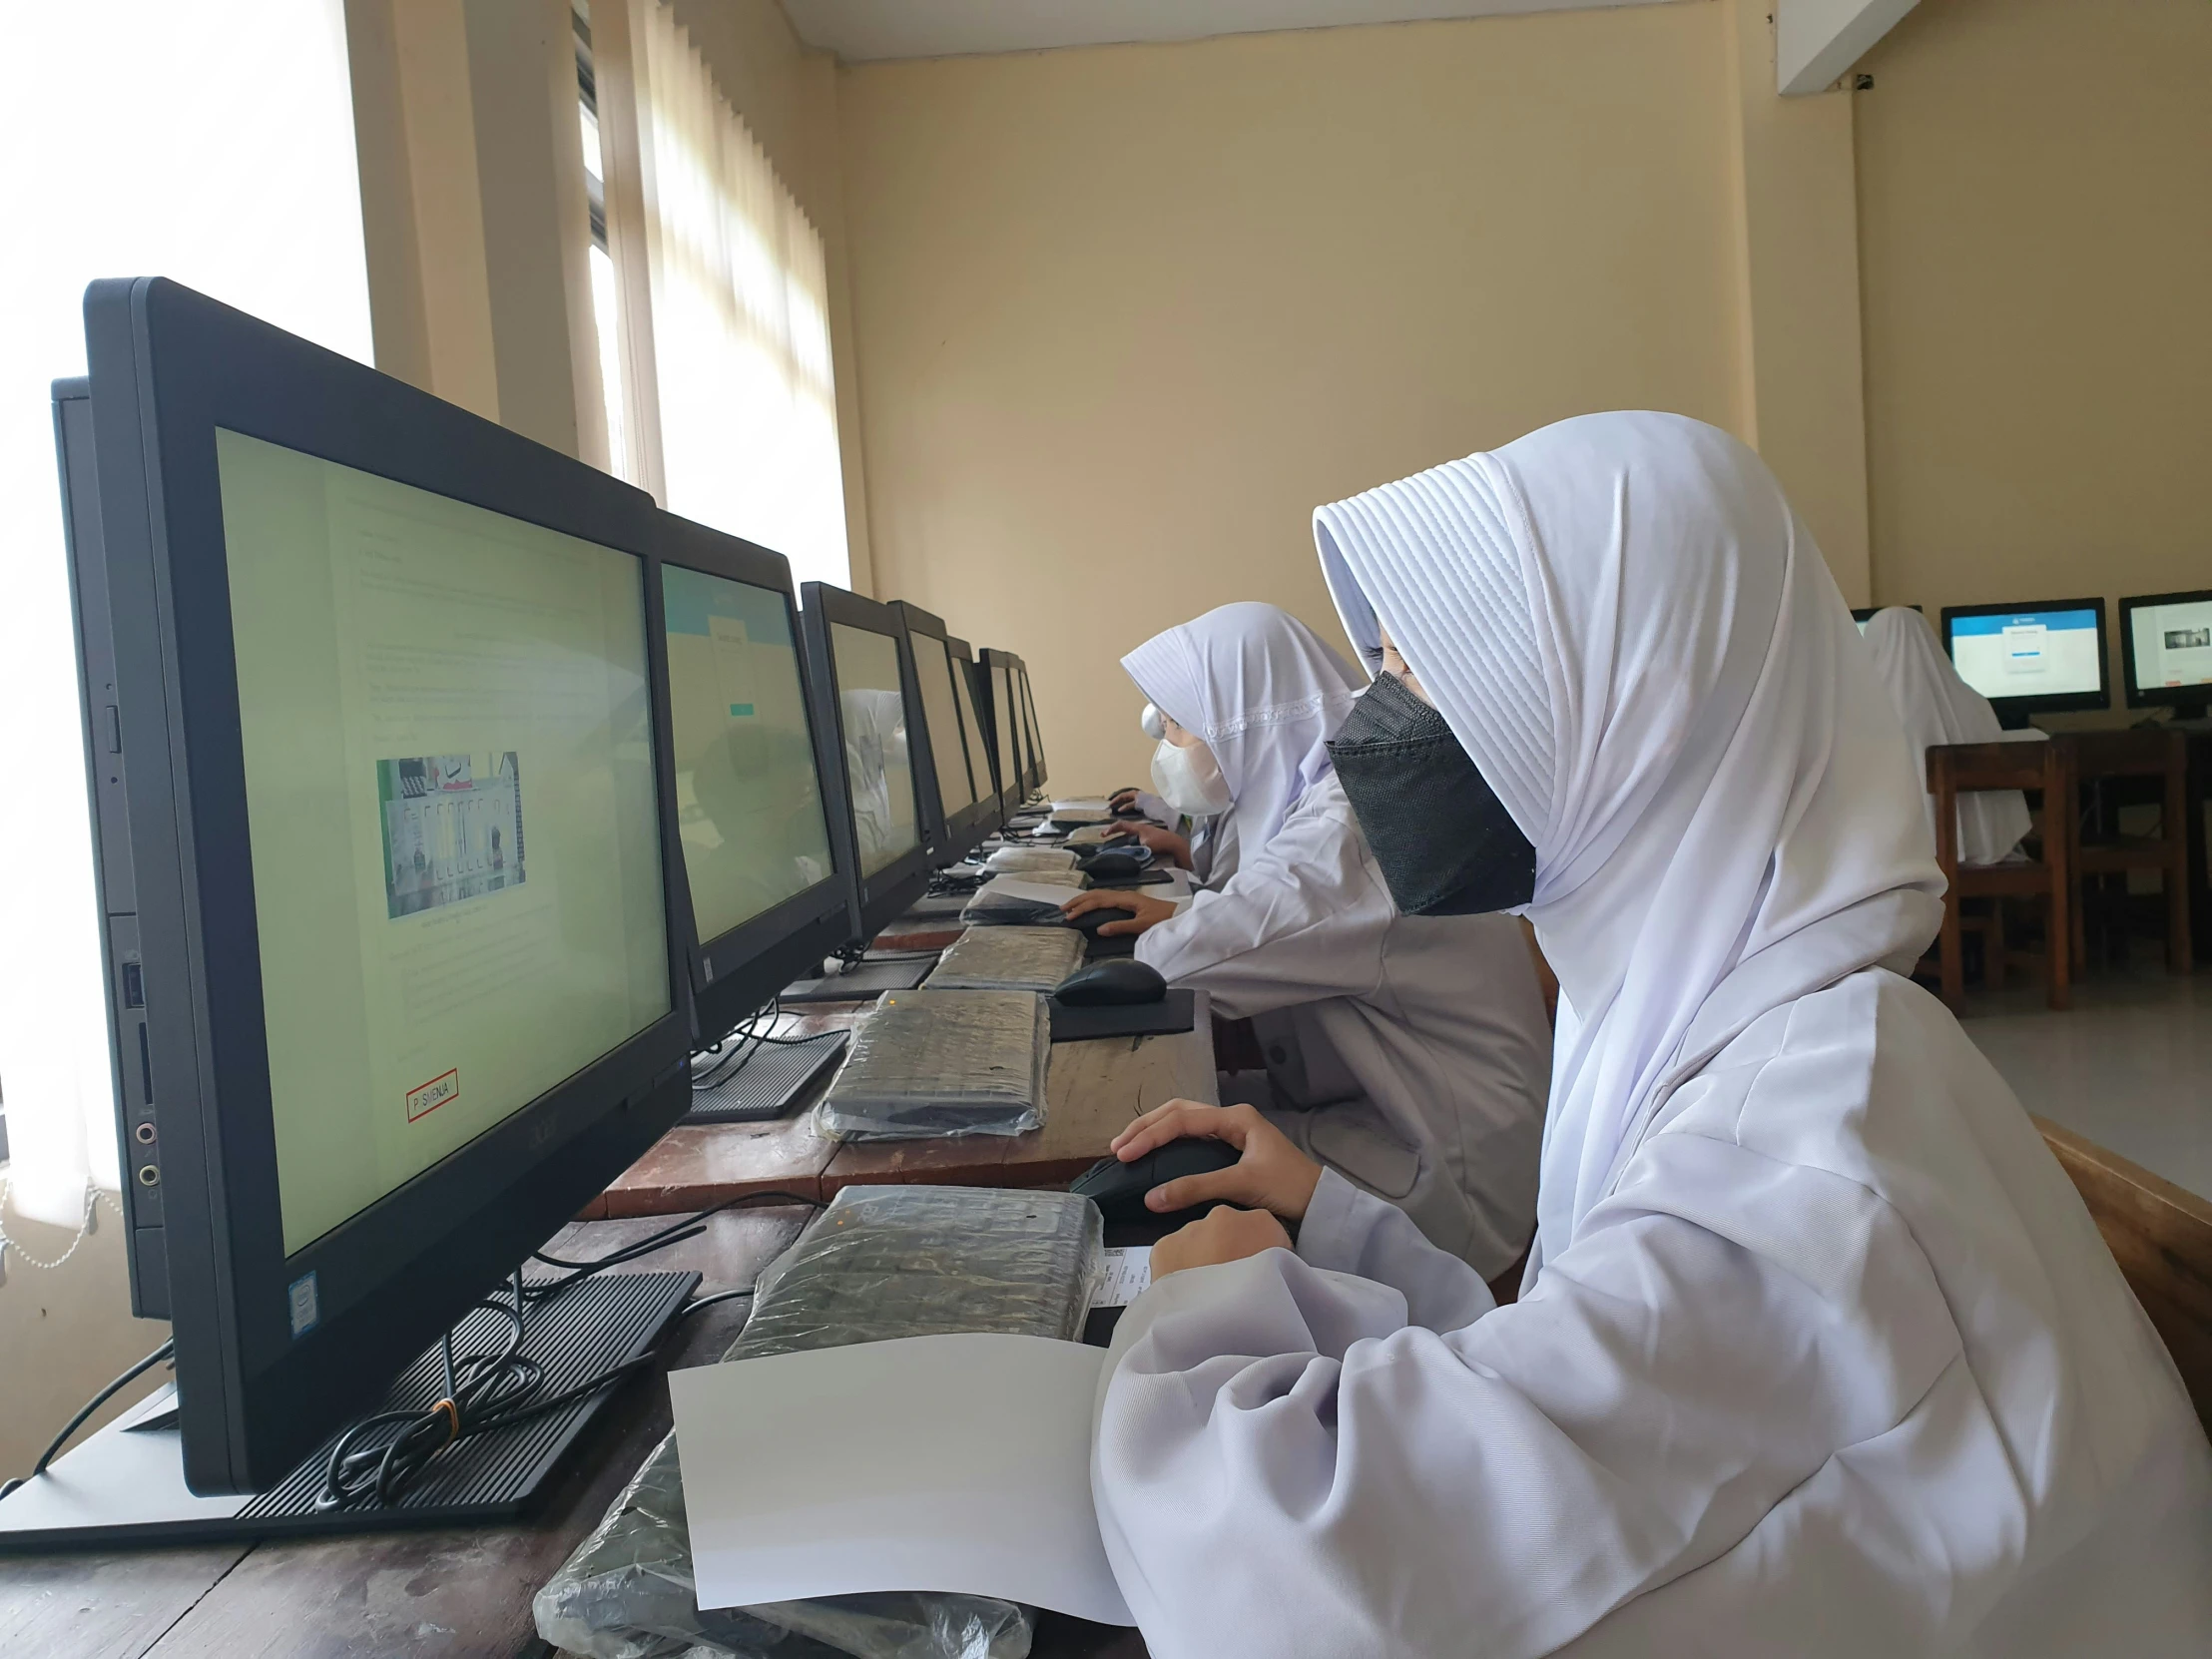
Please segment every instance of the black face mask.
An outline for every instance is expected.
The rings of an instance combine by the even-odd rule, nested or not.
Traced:
[[[1394,676],[1386,673],[1377,678],[1327,748],[1398,910],[1409,915],[1453,915],[1491,912],[1526,903],[1534,894],[1535,852],[1440,716]]]

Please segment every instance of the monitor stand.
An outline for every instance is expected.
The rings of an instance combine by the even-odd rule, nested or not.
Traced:
[[[851,1034],[842,1028],[796,1041],[758,1045],[735,1069],[708,1088],[695,1089],[691,1107],[680,1122],[692,1125],[776,1120],[788,1114],[821,1072],[842,1054]]]
[[[2031,726],[2028,712],[2008,707],[2000,700],[1992,700],[1992,707],[2001,730],[2012,731],[2027,730]]]
[[[460,1441],[437,1454],[421,1477],[392,1506],[320,1511],[314,1503],[335,1434],[274,1488],[257,1494],[201,1496],[185,1486],[174,1406],[161,1391],[60,1458],[0,1502],[0,1552],[474,1525],[513,1520],[549,1484],[583,1430],[634,1378],[511,1427]],[[547,1398],[656,1348],[700,1281],[696,1273],[595,1275],[532,1310],[523,1353],[545,1368],[541,1395]],[[378,1410],[425,1409],[445,1393],[443,1345],[432,1345],[393,1382]],[[454,1330],[456,1351],[497,1350],[512,1328],[506,1317],[477,1309]]]

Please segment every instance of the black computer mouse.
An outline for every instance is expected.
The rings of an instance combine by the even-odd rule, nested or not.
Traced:
[[[1097,852],[1081,862],[1081,868],[1096,883],[1127,879],[1142,873],[1152,861],[1148,850],[1139,848],[1135,851],[1118,848]]]
[[[1222,1170],[1240,1161],[1239,1150],[1222,1141],[1203,1137],[1184,1137],[1128,1163],[1111,1156],[1097,1163],[1070,1184],[1070,1193],[1094,1200],[1108,1224],[1150,1219],[1173,1226],[1198,1219],[1215,1206],[1200,1204],[1180,1213],[1160,1214],[1147,1209],[1143,1200],[1152,1188],[1176,1179]]]
[[[1056,1000],[1071,1007],[1134,1005],[1157,1003],[1165,1000],[1167,985],[1163,976],[1153,967],[1131,957],[1098,961],[1076,970],[1059,984],[1053,993]]]
[[[1088,938],[1095,938],[1100,928],[1110,922],[1133,919],[1136,912],[1132,909],[1116,907],[1099,907],[1072,917],[1065,917],[1066,924],[1079,930]]]

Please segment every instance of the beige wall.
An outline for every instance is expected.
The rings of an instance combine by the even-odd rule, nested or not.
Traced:
[[[1661,406],[1744,429],[1739,239],[1732,173],[1739,112],[1720,4],[1688,4],[847,68],[838,89],[877,589],[937,610],[973,642],[1018,649],[1030,662],[1058,782],[1073,788],[1138,778],[1146,751],[1118,656],[1151,633],[1232,598],[1272,598],[1339,639],[1309,535],[1313,506],[1591,408]]]
[[[2212,7],[2198,0],[1925,0],[1861,66],[1877,84],[1857,101],[1868,424],[1876,597],[1926,605],[2212,587]]]

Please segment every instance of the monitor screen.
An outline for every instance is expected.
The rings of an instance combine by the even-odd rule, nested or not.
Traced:
[[[2212,595],[2135,605],[2126,612],[2132,651],[2134,690],[2139,696],[2164,690],[2212,687]]]
[[[1019,785],[1015,755],[1014,720],[1010,695],[1010,674],[1003,662],[992,664],[989,670],[994,732],[994,741],[1001,791],[1010,797],[1009,806],[1024,794]]]
[[[842,725],[848,785],[861,874],[871,875],[920,845],[896,638],[834,621],[830,626],[834,679]]]
[[[635,556],[220,428],[216,433],[283,1252],[297,1252],[666,1015],[671,1008],[640,560]]]
[[[911,633],[942,813],[948,819],[972,806],[978,797],[969,773],[955,687],[956,675],[948,647],[927,633]]]
[[[662,570],[678,824],[699,942],[706,945],[833,873],[828,818],[817,774],[789,596],[781,592],[665,563]]]
[[[1946,619],[1950,655],[1959,675],[1975,691],[1990,699],[2098,693],[2102,684],[2097,612],[2084,608],[1954,616]]]
[[[1029,759],[1036,773],[1036,780],[1040,785],[1044,779],[1044,758],[1030,680],[1024,667],[1019,676],[1025,731],[1028,737]]]
[[[977,715],[972,683],[973,665],[967,657],[953,650],[948,643],[946,650],[952,673],[952,682],[963,730],[971,740],[970,758],[976,799],[981,800],[995,793],[995,787],[989,773],[989,761],[982,744],[982,728]]]

